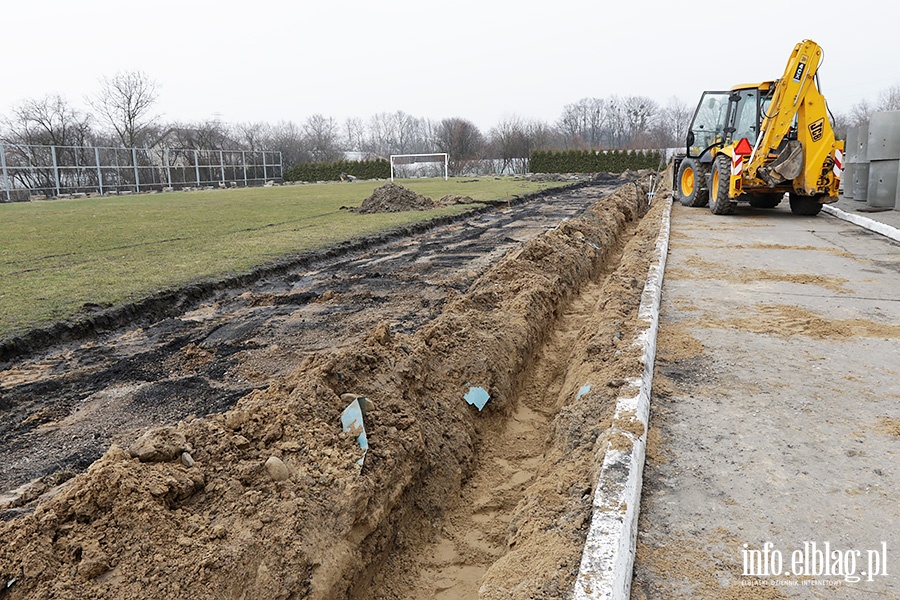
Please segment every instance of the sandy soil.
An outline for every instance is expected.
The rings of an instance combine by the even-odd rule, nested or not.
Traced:
[[[560,312],[522,378],[511,404],[512,414],[492,424],[479,447],[471,474],[440,520],[414,533],[402,551],[393,553],[361,590],[358,597],[466,599],[568,598],[576,577],[589,521],[596,472],[604,456],[596,451],[610,422],[617,395],[625,382],[639,374],[637,347],[631,347],[637,331],[635,317],[652,250],[659,228],[659,209],[624,230],[601,269]],[[593,381],[591,392],[581,393],[581,387]]]
[[[576,376],[561,386],[570,403],[553,419],[543,460],[537,464],[539,431],[550,415],[520,391],[553,384],[556,360],[538,358],[547,342],[547,356],[559,355],[572,333],[552,333],[568,306],[574,315],[593,302],[590,283],[613,255],[629,222],[639,218],[643,199],[630,183],[619,193],[600,199],[590,210],[529,241],[465,281],[438,302],[439,314],[417,326],[395,326],[390,315],[361,337],[345,337],[338,350],[259,346],[294,315],[275,311],[276,321],[252,317],[286,305],[320,308],[346,292],[328,289],[312,295],[284,290],[307,275],[262,287],[218,305],[203,306],[154,332],[201,323],[201,335],[177,335],[155,347],[142,341],[145,331],[119,335],[108,347],[118,348],[131,338],[142,351],[106,362],[101,351],[86,375],[147,371],[146,382],[158,385],[163,373],[176,373],[178,383],[154,398],[169,398],[197,373],[218,373],[224,385],[244,385],[243,396],[227,412],[188,417],[127,445],[115,444],[86,471],[44,494],[33,511],[0,524],[0,576],[9,598],[330,598],[359,594],[384,564],[413,543],[425,524],[438,522],[466,481],[475,481],[480,448],[498,435],[526,439],[522,458],[507,466],[506,493],[525,492],[512,514],[506,540],[508,561],[492,567],[482,583],[490,597],[522,597],[521,590],[543,588],[545,597],[562,597],[578,561],[539,563],[546,533],[555,533],[580,553],[577,532],[585,526],[594,475],[574,467],[579,483],[549,483],[577,457],[595,461],[594,443],[603,431],[597,411],[619,381],[600,382],[573,404]],[[603,368],[619,342],[628,340],[627,299],[617,308],[604,291],[596,306],[618,317],[579,333],[580,363]],[[354,434],[341,432],[340,419],[348,393],[368,397],[365,425],[370,447],[364,457]],[[52,366],[10,372],[15,385],[44,385],[40,373],[62,375]],[[492,397],[482,413],[461,399],[471,385],[482,385]],[[106,386],[95,407],[135,390]],[[642,281],[627,272],[612,278],[616,286],[639,289]],[[482,528],[482,552],[492,554],[497,531]],[[241,309],[217,321],[220,308],[232,302]],[[42,421],[59,424],[75,414],[71,411]],[[581,303],[572,300],[583,285],[587,295]],[[379,274],[382,263],[376,259],[365,264]],[[426,259],[429,271],[440,255]]]

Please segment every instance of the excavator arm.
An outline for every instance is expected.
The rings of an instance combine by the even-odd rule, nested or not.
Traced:
[[[822,48],[811,40],[805,40],[795,46],[782,77],[776,83],[760,128],[760,134],[746,167],[747,175],[752,178],[761,178],[772,186],[779,182],[794,179],[805,172],[804,164],[822,164],[834,149],[834,136],[830,124],[826,127],[827,111],[824,98],[817,88],[815,76],[823,57]],[[799,187],[811,194],[819,187],[816,180],[805,181],[811,177],[804,176]],[[797,123],[797,141],[790,140],[783,144],[795,122]]]

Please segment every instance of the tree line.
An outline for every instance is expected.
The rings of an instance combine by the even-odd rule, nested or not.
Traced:
[[[59,94],[24,101],[0,120],[0,140],[9,144],[76,146],[152,147],[160,145],[183,149],[273,150],[282,152],[284,166],[307,163],[329,163],[344,159],[349,151],[368,158],[385,158],[392,154],[447,152],[451,158],[451,173],[464,172],[471,161],[492,159],[501,172],[525,173],[528,158],[536,150],[603,149],[654,149],[683,146],[694,106],[672,96],[664,106],[645,96],[616,96],[585,98],[564,106],[555,123],[509,115],[485,132],[465,117],[452,117],[436,120],[417,117],[401,111],[376,113],[366,119],[354,117],[341,122],[321,114],[308,115],[303,121],[228,123],[215,119],[186,123],[164,121],[154,111],[158,95],[158,84],[143,72],[133,71],[102,79],[96,94],[86,99],[90,111],[80,111]],[[900,85],[882,92],[876,102],[860,101],[848,114],[835,115],[836,127],[840,135],[849,126],[865,122],[874,111],[900,109]]]

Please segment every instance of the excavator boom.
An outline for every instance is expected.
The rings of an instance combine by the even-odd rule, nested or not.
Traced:
[[[764,114],[759,137],[746,169],[750,177],[756,177],[759,168],[763,166],[770,154],[776,151],[793,126],[802,102],[812,91],[819,95],[815,82],[815,77],[822,58],[822,49],[812,40],[805,40],[796,45],[786,66],[783,76],[776,82],[769,108],[769,114]]]

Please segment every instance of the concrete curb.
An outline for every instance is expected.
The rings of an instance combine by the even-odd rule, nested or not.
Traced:
[[[632,442],[630,451],[613,448],[612,440],[607,442],[606,452],[593,499],[593,512],[573,596],[573,600],[628,600],[630,595],[637,534],[637,529],[650,403],[650,396],[654,365],[661,293],[670,231],[671,199],[660,199],[667,202],[657,240],[654,260],[651,264],[643,292],[638,317],[648,325],[635,342],[643,347],[643,375],[632,382],[640,390],[636,396],[618,399],[609,437],[621,440],[623,435]],[[639,436],[617,424],[639,421],[643,426],[643,433]]]
[[[895,241],[900,242],[900,230],[890,225],[885,224],[867,217],[850,214],[838,208],[827,205],[823,205],[822,211],[837,218],[855,224],[873,232],[877,233]]]

